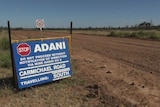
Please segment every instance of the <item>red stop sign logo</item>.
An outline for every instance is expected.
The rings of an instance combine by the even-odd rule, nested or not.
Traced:
[[[31,53],[31,49],[30,45],[29,45],[26,43],[22,43],[18,45],[17,48],[17,53],[22,56],[27,56]]]

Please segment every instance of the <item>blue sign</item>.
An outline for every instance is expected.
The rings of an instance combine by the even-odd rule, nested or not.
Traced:
[[[18,88],[20,89],[29,87],[37,85],[42,84],[53,81],[65,78],[70,77],[72,76],[72,72],[71,67],[69,50],[68,41],[67,37],[62,39],[60,38],[61,39],[47,40],[43,40],[31,41],[27,42],[13,43],[12,45],[14,60],[16,70],[15,72],[18,84]]]

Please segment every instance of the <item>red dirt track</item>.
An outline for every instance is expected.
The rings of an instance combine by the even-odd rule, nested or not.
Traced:
[[[160,41],[140,40],[136,39],[120,38],[107,37],[101,36],[96,36],[80,34],[73,34],[72,39],[72,46],[73,48],[71,57],[73,65],[74,65],[76,70],[80,73],[76,74],[83,79],[87,80],[87,86],[82,86],[85,87],[79,91],[86,90],[82,94],[88,99],[84,100],[90,103],[94,103],[95,107],[102,105],[105,107],[159,107],[160,103]],[[24,31],[12,31],[13,39],[22,38],[20,39],[25,39],[28,37],[33,38],[37,38],[40,32],[32,32],[27,30],[25,34]],[[54,33],[49,31],[43,33],[44,37],[51,37],[54,35],[58,36],[60,35],[67,36],[70,34]],[[34,33],[35,37],[32,36]]]

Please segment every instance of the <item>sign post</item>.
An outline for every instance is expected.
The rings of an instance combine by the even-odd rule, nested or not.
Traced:
[[[13,87],[17,88],[17,83],[15,71],[14,59],[12,46],[12,42],[11,39],[12,41],[11,36],[10,23],[10,21],[8,21],[8,33],[9,37],[10,51],[11,59],[12,65],[13,77],[14,77],[13,80],[13,84],[15,84],[15,86]]]
[[[72,45],[72,20],[70,23],[70,30],[71,42],[70,44]],[[71,55],[73,53],[72,50],[72,46],[70,47],[71,49],[70,48],[71,51]]]
[[[43,37],[42,32],[42,28],[46,27],[45,26],[45,24],[44,19],[38,19],[37,21],[36,19],[36,24],[37,28],[40,28],[41,36],[42,37]]]
[[[72,20],[70,23],[70,34],[72,37]]]

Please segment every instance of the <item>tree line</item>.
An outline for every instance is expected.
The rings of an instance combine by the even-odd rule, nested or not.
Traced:
[[[115,27],[109,26],[105,27],[107,26],[101,27],[90,27],[92,26],[87,27],[83,27],[75,28],[73,26],[73,30],[105,30],[103,29],[107,30],[112,29],[112,30],[117,29],[122,30],[120,29],[124,30],[122,29],[128,30],[126,29],[133,30],[150,30],[155,29],[156,30],[160,30],[160,25],[154,25],[150,22],[142,22],[142,23],[134,25],[135,26],[131,25],[133,26],[127,26],[127,25],[124,27]],[[12,28],[10,29],[17,30],[36,30],[40,28],[28,28],[18,27],[14,27],[16,28]],[[69,28],[58,28],[54,27],[56,28],[43,28],[43,30],[68,30],[71,28],[67,27]],[[6,27],[1,26],[0,29],[1,32],[3,29],[9,29]]]

